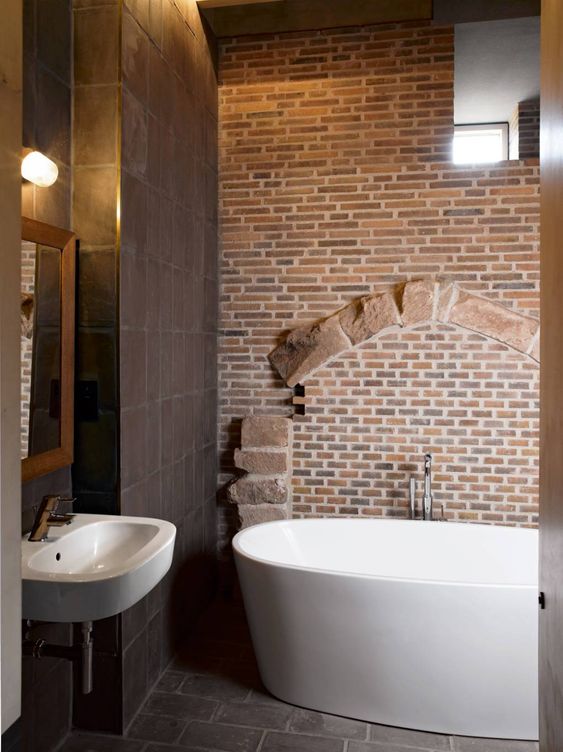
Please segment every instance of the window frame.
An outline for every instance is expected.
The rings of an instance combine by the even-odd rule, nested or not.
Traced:
[[[464,124],[454,125],[454,136],[452,142],[452,162],[457,165],[470,164],[494,164],[500,161],[509,161],[509,126],[508,122],[486,122],[488,123]],[[501,159],[494,162],[454,162],[454,143],[457,132],[487,132],[500,132],[502,148],[502,155]]]

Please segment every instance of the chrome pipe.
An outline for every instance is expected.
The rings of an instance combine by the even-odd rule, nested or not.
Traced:
[[[409,481],[409,518],[412,520],[416,519],[416,479],[414,475],[411,475]]]
[[[432,454],[426,453],[424,461],[424,483],[423,506],[423,519],[429,521],[433,520],[433,498],[431,490],[431,480],[432,458]]]

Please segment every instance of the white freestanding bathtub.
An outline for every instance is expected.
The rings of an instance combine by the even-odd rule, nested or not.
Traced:
[[[536,530],[467,524],[394,520],[317,519],[272,522],[242,530],[232,542],[261,678],[272,694],[289,703],[334,714],[388,725],[460,735],[521,739],[538,739],[537,654],[538,644],[538,536]]]

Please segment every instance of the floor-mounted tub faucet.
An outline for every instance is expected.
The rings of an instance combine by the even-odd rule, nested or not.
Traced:
[[[429,521],[434,520],[433,509],[432,480],[431,476],[432,466],[432,454],[426,453],[424,459],[424,489],[422,501],[422,512],[421,519]],[[409,481],[409,518],[413,520],[417,518],[417,512],[416,508],[417,504],[416,493],[416,479],[414,475],[411,475]],[[445,520],[442,506],[442,517],[437,519]]]
[[[424,489],[422,510],[423,514],[423,519],[430,521],[433,519],[433,498],[431,488],[431,486],[432,454],[426,453],[424,460]]]

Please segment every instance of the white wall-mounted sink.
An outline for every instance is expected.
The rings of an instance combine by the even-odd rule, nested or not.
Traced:
[[[69,525],[62,527],[50,527],[47,541],[29,542],[26,535],[22,540],[23,618],[35,620],[58,622],[78,622],[102,619],[124,611],[145,596],[164,576],[171,566],[176,530],[175,526],[169,522],[156,519],[106,515],[76,514]]]

